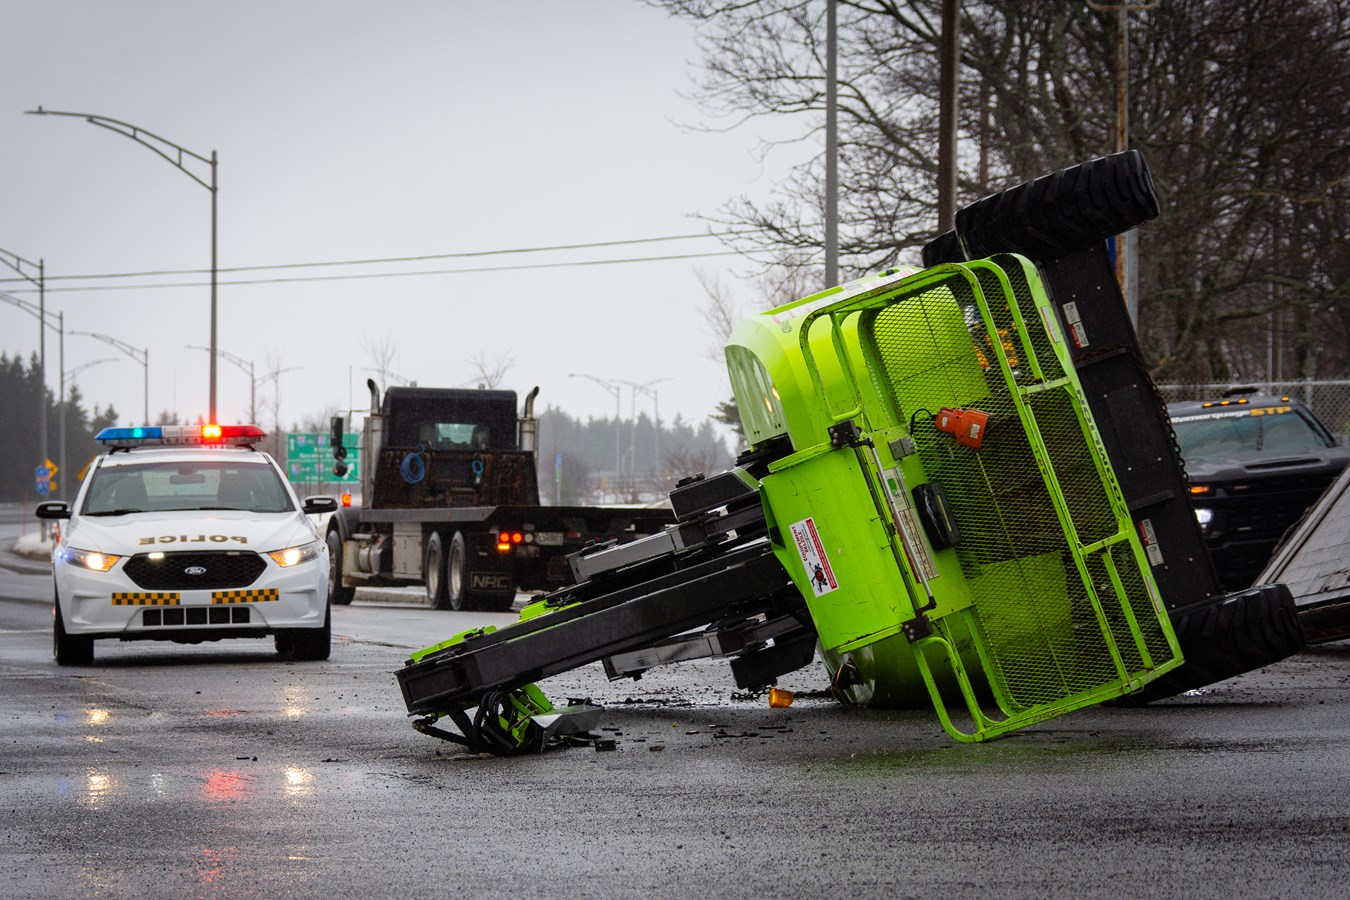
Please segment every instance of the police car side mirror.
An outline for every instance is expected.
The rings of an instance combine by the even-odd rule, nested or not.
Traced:
[[[334,498],[325,496],[315,496],[305,498],[303,505],[303,512],[306,514],[317,514],[333,512],[337,510],[337,502]]]
[[[71,511],[69,505],[63,501],[46,501],[38,504],[35,509],[35,513],[38,518],[45,519],[69,519],[71,516]]]

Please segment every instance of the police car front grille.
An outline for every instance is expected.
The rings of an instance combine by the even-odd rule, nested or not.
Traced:
[[[180,590],[242,588],[252,585],[267,567],[263,558],[257,553],[236,551],[164,553],[161,557],[142,554],[134,556],[125,563],[124,572],[137,586],[149,590]]]

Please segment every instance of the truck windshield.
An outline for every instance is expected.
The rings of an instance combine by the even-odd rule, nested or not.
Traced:
[[[1188,461],[1252,453],[1317,450],[1333,446],[1318,427],[1297,409],[1288,407],[1259,407],[1236,411],[1210,412],[1173,418],[1172,422],[1182,457]]]
[[[151,462],[101,467],[96,470],[84,502],[83,513],[89,515],[114,515],[137,511],[234,510],[277,513],[291,511],[294,507],[278,475],[269,465],[204,460]]]

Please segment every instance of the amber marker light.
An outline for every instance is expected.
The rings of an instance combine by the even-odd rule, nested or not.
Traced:
[[[786,708],[791,706],[795,698],[794,692],[774,687],[769,690],[768,700],[770,708]]]

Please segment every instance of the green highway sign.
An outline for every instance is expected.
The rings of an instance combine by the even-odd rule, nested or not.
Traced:
[[[358,434],[348,432],[344,437],[343,444],[349,453],[344,461],[349,469],[343,477],[334,476],[332,469],[337,460],[333,456],[328,433],[296,432],[287,435],[286,461],[286,472],[291,482],[315,482],[358,483],[360,478],[357,448]]]

